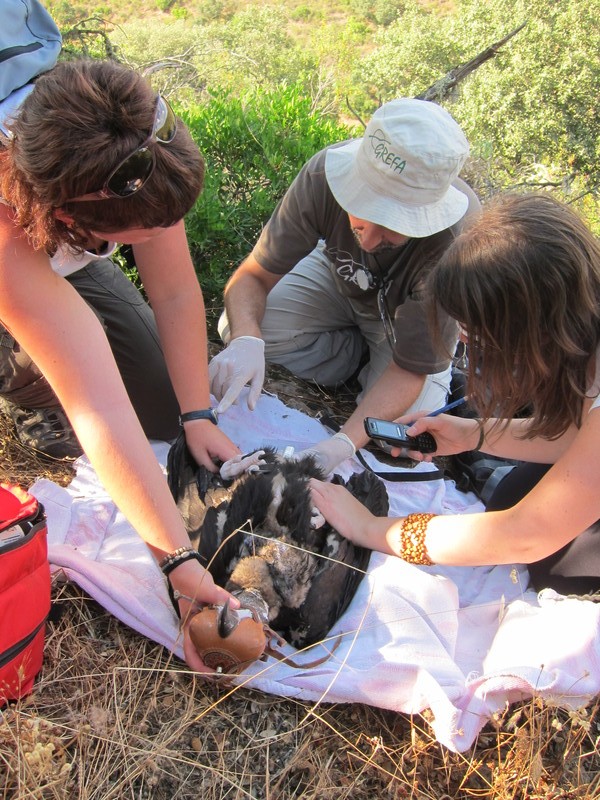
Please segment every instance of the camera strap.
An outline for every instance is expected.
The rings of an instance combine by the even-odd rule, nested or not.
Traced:
[[[394,482],[414,482],[440,480],[444,479],[444,472],[438,468],[425,472],[416,472],[408,470],[404,472],[393,471],[377,471],[370,467],[360,452],[356,451],[356,458],[365,469],[371,472],[381,479]]]

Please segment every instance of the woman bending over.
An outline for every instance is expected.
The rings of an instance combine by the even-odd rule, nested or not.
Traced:
[[[204,412],[184,422],[187,442],[197,462],[216,470],[213,459],[226,460],[240,452],[210,419],[207,371],[207,343],[203,300],[186,241],[183,218],[203,188],[203,160],[187,130],[168,105],[138,74],[113,62],[79,61],[59,64],[22,90],[21,103],[4,123],[8,133],[0,148],[0,320],[6,331],[0,363],[0,392],[12,402],[31,408],[60,404],[105,488],[165,568],[174,589],[199,602],[224,602],[229,593],[216,586],[191,551],[189,538],[147,437],[170,439],[178,433],[178,412]],[[103,255],[110,252],[114,242],[131,244],[152,312],[121,271]],[[186,631],[183,645],[189,665],[202,670],[203,664],[194,653]],[[179,600],[182,619],[191,608],[190,600]]]
[[[316,505],[332,525],[354,542],[421,564],[480,565],[527,563],[536,589],[550,586],[562,592],[592,592],[600,589],[600,531],[596,525],[600,513],[600,243],[572,209],[543,194],[501,196],[490,202],[453,242],[431,274],[432,295],[441,309],[459,321],[467,336],[469,351],[468,395],[479,416],[478,420],[451,416],[401,418],[413,436],[428,430],[436,439],[438,456],[446,456],[477,448],[492,455],[527,462],[514,468],[498,487],[484,513],[439,516],[416,514],[400,519],[374,518],[340,486],[315,481],[312,488]],[[522,407],[531,408],[531,416],[522,419],[517,416]],[[416,459],[431,458],[412,452]]]

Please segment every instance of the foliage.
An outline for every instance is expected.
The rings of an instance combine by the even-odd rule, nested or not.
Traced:
[[[189,19],[161,19],[137,20],[124,24],[114,31],[112,38],[122,58],[136,68],[144,68],[158,61],[168,61],[170,66],[184,76],[180,83],[198,90],[208,87],[229,88],[239,93],[258,85],[276,88],[282,81],[297,82],[302,75],[318,70],[317,61],[294,41],[286,31],[287,19],[282,9],[250,6],[224,21],[201,22]]]
[[[388,0],[349,0],[349,6],[353,13],[364,18],[369,21],[378,25],[386,26],[403,14],[406,4],[401,0],[397,0],[393,3]]]
[[[235,13],[230,0],[201,0],[197,4],[190,9],[190,16],[195,20],[203,24],[212,22],[223,21],[231,17]]]
[[[75,22],[72,26],[62,29],[63,44],[59,60],[66,60],[86,57],[103,59],[116,57],[116,52],[110,37],[112,29],[106,21],[100,18],[93,17]]]
[[[418,95],[437,79],[446,73],[451,65],[461,62],[461,50],[448,34],[448,27],[453,23],[445,17],[429,12],[415,0],[407,0],[403,14],[385,28],[378,29],[374,38],[375,47],[355,65],[354,78],[357,93],[366,93],[372,102],[379,104],[397,96],[408,97]]]
[[[527,20],[527,26],[508,49],[465,87],[457,115],[477,147],[487,149],[491,180],[498,188],[514,182],[527,187],[556,187],[568,202],[587,192],[596,192],[596,205],[600,186],[600,121],[596,109],[600,71],[600,27],[596,9],[584,2],[548,2],[544,0],[496,0],[482,10],[474,0],[465,3],[465,27],[481,31],[480,36],[490,36],[491,29],[509,31],[515,20]],[[600,220],[597,207],[592,221],[600,233]]]
[[[138,68],[154,70],[151,79],[163,92],[185,104],[203,104],[206,96],[225,91],[232,102],[240,102],[258,86],[269,93],[282,84],[299,86],[316,107],[342,121],[355,118],[367,119],[377,106],[392,97],[418,95],[455,66],[465,63],[526,21],[526,27],[470,76],[443,102],[467,132],[474,156],[467,176],[483,197],[503,189],[545,189],[578,206],[595,231],[600,232],[599,193],[600,118],[596,110],[600,70],[600,27],[596,4],[583,0],[410,0],[335,0],[327,6],[320,0],[291,0],[271,5],[258,0],[175,0],[164,13],[157,10],[157,0],[139,0],[140,13],[130,9],[128,21],[106,30],[115,56]],[[71,7],[65,0],[47,0],[51,9],[66,15]],[[104,0],[102,8],[128,7],[130,0]],[[78,0],[75,8],[89,10],[101,7],[92,0]],[[100,54],[105,43],[101,37],[90,54]]]
[[[52,16],[61,28],[74,24],[90,15],[89,10],[83,5],[76,2],[74,3],[69,0],[47,0],[44,4],[48,11]]]
[[[186,228],[206,296],[219,296],[224,282],[233,268],[249,253],[267,219],[304,162],[324,146],[349,137],[352,131],[318,112],[298,86],[291,85],[271,90],[257,88],[237,97],[227,90],[213,90],[206,102],[192,105],[180,113],[205,156],[207,171],[204,191],[195,207],[186,218]]]
[[[509,188],[552,188],[566,201],[576,201],[592,225],[600,232],[600,219],[597,200],[600,189],[600,173],[597,166],[600,153],[600,121],[596,109],[600,70],[600,28],[596,9],[584,0],[490,0],[485,4],[477,0],[462,0],[454,14],[439,15],[426,10],[417,2],[408,3],[403,16],[375,35],[375,47],[355,68],[355,86],[360,87],[360,79],[373,105],[400,95],[415,96],[456,65],[464,63],[526,21],[527,27],[461,85],[449,109],[462,125],[480,162],[481,191],[486,192]]]

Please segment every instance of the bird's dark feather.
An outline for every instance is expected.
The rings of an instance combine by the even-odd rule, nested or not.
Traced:
[[[328,524],[316,529],[312,527],[312,506],[309,485],[310,477],[323,478],[323,474],[311,457],[280,461],[272,448],[265,447],[264,459],[270,466],[270,470],[246,474],[230,482],[196,464],[181,434],[170,450],[167,464],[169,484],[191,538],[216,582],[237,595],[260,593],[268,608],[268,624],[296,647],[308,646],[324,638],[349,604],[368,566],[371,550],[353,545]],[[375,515],[384,516],[388,510],[388,496],[383,482],[372,473],[364,472],[352,476],[347,483],[336,475],[336,482],[341,483]]]

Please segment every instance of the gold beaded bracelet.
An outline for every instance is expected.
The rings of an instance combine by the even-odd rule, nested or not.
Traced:
[[[425,537],[428,523],[437,514],[429,513],[411,513],[404,520],[401,527],[400,538],[400,557],[404,560],[410,563],[429,566],[434,563],[430,558],[427,552],[425,541]]]

